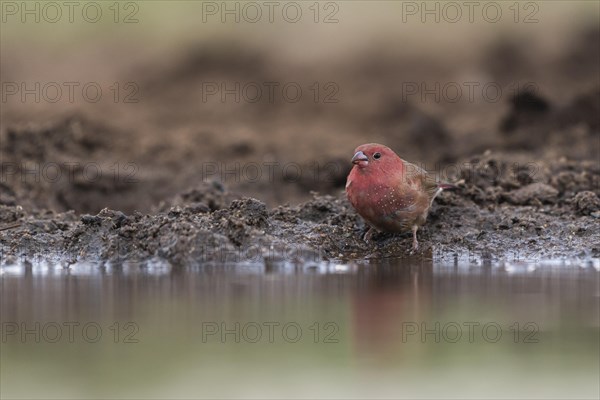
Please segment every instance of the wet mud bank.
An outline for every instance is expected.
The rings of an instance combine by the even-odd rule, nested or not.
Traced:
[[[333,195],[314,194],[313,199],[296,206],[287,205],[270,208],[262,201],[232,193],[218,182],[205,183],[161,203],[150,213],[126,213],[116,210],[104,209],[95,215],[45,210],[26,210],[16,203],[0,205],[2,264],[29,263],[45,260],[59,263],[91,262],[103,264],[167,262],[173,265],[252,263],[271,265],[318,263],[325,260],[343,261],[387,257],[406,257],[410,253],[411,235],[377,234],[370,243],[361,239],[366,227],[347,201],[343,192]],[[419,233],[421,248],[416,255],[448,262],[456,258],[478,262],[505,260],[536,260],[560,258],[587,260],[600,257],[600,239],[597,232],[600,221],[600,172],[597,163],[563,160],[523,163],[523,157],[489,152],[463,161],[457,178],[458,189],[442,193],[436,200],[425,227]]]

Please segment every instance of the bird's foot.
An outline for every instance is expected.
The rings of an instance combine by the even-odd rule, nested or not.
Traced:
[[[411,255],[415,254],[418,251],[419,247],[418,242],[419,241],[413,240],[412,248],[410,252]]]
[[[363,240],[366,242],[370,242],[376,232],[372,227],[369,227],[369,228],[365,234],[364,233]]]
[[[413,236],[412,249],[410,252],[411,255],[416,253],[418,250],[419,246],[417,238],[417,234],[418,226],[416,226],[416,225],[412,227]]]

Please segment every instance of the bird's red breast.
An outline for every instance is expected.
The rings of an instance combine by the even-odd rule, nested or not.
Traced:
[[[386,146],[372,143],[359,146],[356,150],[352,161],[354,165],[347,179],[346,190],[349,201],[360,215],[373,227],[379,230],[395,232],[404,231],[415,225],[422,225],[425,221],[430,206],[433,199],[441,190],[437,182],[422,169],[401,159],[396,153]]]

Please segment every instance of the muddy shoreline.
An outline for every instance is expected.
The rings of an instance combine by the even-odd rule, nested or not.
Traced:
[[[166,262],[174,266],[210,264],[253,263],[272,265],[318,263],[325,260],[340,262],[373,258],[410,256],[411,235],[378,234],[368,243],[361,239],[365,226],[346,200],[343,192],[333,195],[314,194],[314,199],[296,206],[280,206],[270,209],[263,201],[231,193],[219,182],[202,184],[160,204],[153,213],[127,213],[105,209],[94,215],[46,210],[29,211],[16,204],[0,205],[0,227],[9,227],[1,231],[2,265],[48,261],[66,265],[77,262],[106,264]],[[552,163],[537,161],[535,173],[516,168],[518,157],[490,152],[464,161],[472,168],[460,172],[457,190],[445,192],[437,198],[425,227],[419,234],[421,248],[416,256],[449,262],[456,258],[479,263],[487,261],[518,260],[531,261],[560,258],[586,260],[600,257],[600,240],[597,233],[600,216],[600,201],[598,190],[600,171],[596,163],[561,160]]]

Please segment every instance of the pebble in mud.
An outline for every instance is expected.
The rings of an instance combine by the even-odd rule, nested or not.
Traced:
[[[598,211],[600,211],[600,198],[594,192],[588,191],[583,191],[574,196],[572,203],[576,212],[581,215],[593,215],[598,214]]]
[[[4,205],[0,204],[0,224],[11,223],[19,220],[23,217],[24,213],[24,209],[20,206]]]

